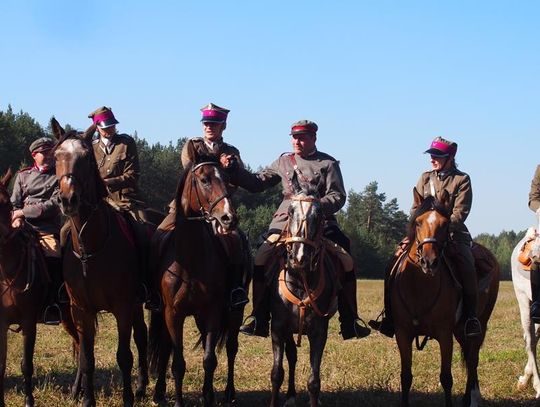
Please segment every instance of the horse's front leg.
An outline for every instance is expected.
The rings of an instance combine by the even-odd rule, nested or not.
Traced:
[[[308,380],[308,388],[310,400],[310,407],[317,407],[320,403],[319,399],[321,386],[320,377],[320,367],[322,362],[322,358],[327,339],[328,325],[328,319],[324,318],[317,318],[313,320],[312,324],[315,325],[309,333],[310,351],[311,374]]]
[[[94,344],[95,340],[95,319],[96,315],[93,313],[86,313],[76,307],[73,311],[73,315],[76,322],[79,335],[80,352],[79,353],[79,367],[81,378],[81,386],[83,397],[82,403],[83,407],[96,407],[93,377],[95,369]]]
[[[121,371],[123,382],[123,402],[125,407],[132,407],[134,403],[134,396],[131,381],[131,373],[133,366],[133,355],[130,348],[131,336],[133,325],[133,315],[131,307],[126,307],[126,309],[116,315],[118,335],[118,343],[116,355],[118,365]]]
[[[174,407],[180,407],[184,406],[182,388],[183,379],[185,374],[186,366],[185,360],[183,356],[183,334],[184,316],[177,316],[176,312],[168,307],[166,307],[164,311],[165,319],[170,338],[172,343],[173,351],[173,357],[171,369],[173,375],[175,387],[175,403]]]
[[[7,348],[7,332],[8,326],[3,321],[0,325],[0,407],[5,407],[4,396],[4,380],[6,368]]]
[[[412,338],[401,331],[396,330],[396,341],[400,352],[401,370],[401,407],[409,407],[409,394],[412,383],[413,377],[411,368],[412,364]]]
[[[203,392],[204,404],[206,406],[213,406],[215,401],[215,397],[213,385],[214,375],[217,365],[217,358],[215,350],[217,342],[217,335],[216,328],[206,334],[204,345],[205,345],[203,360],[204,376]]]
[[[135,305],[133,326],[134,340],[137,348],[138,358],[138,373],[137,386],[135,395],[138,400],[144,398],[146,394],[146,388],[149,384],[148,371],[148,333],[146,324],[144,318],[144,313],[141,305]]]
[[[515,294],[518,300],[520,311],[520,316],[527,357],[527,362],[524,370],[524,374],[518,378],[518,388],[522,390],[526,388],[531,378],[533,379],[533,387],[536,392],[536,398],[540,398],[540,379],[538,371],[538,367],[536,357],[536,347],[538,340],[535,330],[535,326],[530,317],[530,302],[526,294],[527,293],[520,292]]]
[[[23,340],[23,355],[21,363],[21,370],[23,375],[24,381],[25,407],[34,407],[34,398],[32,392],[33,388],[32,379],[34,369],[33,364],[33,356],[35,347],[36,335],[36,321],[35,319],[31,321],[24,321],[22,328]]]
[[[295,375],[295,371],[297,362],[297,349],[292,335],[289,335],[285,342],[285,354],[287,359],[288,365],[288,386],[285,405],[295,405],[296,401]]]
[[[274,325],[274,321],[272,321],[272,345],[274,361],[271,373],[271,380],[272,386],[270,407],[279,407],[279,392],[284,379],[283,359],[284,351],[284,341],[282,336],[283,334],[281,329],[276,329]]]
[[[228,313],[228,335],[226,344],[227,360],[227,367],[228,371],[227,378],[227,383],[225,391],[225,403],[230,404],[235,402],[236,394],[234,380],[234,367],[238,349],[238,340],[239,328],[242,322],[243,316],[243,308],[240,310],[233,310]]]
[[[444,334],[439,337],[439,343],[440,349],[441,359],[440,382],[443,388],[445,397],[445,406],[448,407],[452,406],[452,401],[451,397],[453,382],[452,374],[451,369],[453,346],[453,337],[452,332],[447,332],[449,333]]]

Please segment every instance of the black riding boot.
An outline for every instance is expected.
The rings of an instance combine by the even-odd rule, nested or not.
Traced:
[[[345,273],[342,283],[342,288],[338,293],[338,302],[339,318],[341,330],[341,334],[344,340],[355,338],[360,338],[367,337],[371,331],[358,316],[357,311],[357,307],[356,290],[357,292],[356,281],[354,271]]]
[[[478,291],[478,286],[476,272],[473,256],[469,246],[458,244],[456,246],[457,252],[453,259],[461,276],[461,280],[463,285],[463,302],[466,319],[464,327],[464,332],[466,337],[475,337],[482,334],[482,327],[480,322],[477,317]]]
[[[63,282],[62,273],[62,263],[60,258],[50,257],[45,257],[49,275],[51,280],[47,295],[47,304],[43,313],[43,323],[49,325],[57,325],[61,323],[62,319],[62,314],[58,300],[58,292]]]
[[[392,315],[391,300],[391,293],[394,277],[392,271],[397,260],[400,257],[396,255],[386,268],[385,272],[384,289],[384,309],[382,313],[382,321],[374,320],[370,320],[368,324],[374,329],[379,331],[382,334],[391,338],[395,335],[394,323]]]
[[[243,264],[232,264],[230,267],[231,284],[232,288],[230,295],[230,305],[232,309],[239,309],[249,302],[249,299],[243,283],[244,279],[245,268]]]
[[[533,261],[531,268],[530,278],[531,288],[532,304],[530,310],[530,314],[531,318],[534,323],[540,324],[540,264]]]
[[[253,310],[251,314],[240,328],[240,332],[247,335],[252,336],[268,337],[269,333],[270,309],[268,288],[265,281],[264,270],[264,266],[255,265],[253,271]]]

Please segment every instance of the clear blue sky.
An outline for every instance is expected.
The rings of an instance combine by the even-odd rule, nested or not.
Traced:
[[[265,165],[290,148],[288,133],[291,122],[308,118],[319,123],[318,148],[340,159],[347,189],[362,191],[369,182],[376,181],[389,198],[397,198],[402,210],[409,211],[412,190],[422,170],[429,168],[428,157],[422,154],[433,137],[440,135],[459,142],[458,161],[460,168],[471,175],[475,198],[468,224],[473,235],[484,232],[497,234],[503,230],[523,230],[536,221],[527,204],[530,181],[540,158],[537,152],[540,145],[540,2],[532,1],[220,1],[45,1],[3,0],[0,9],[0,109],[25,110],[45,126],[51,116],[82,129],[88,125],[87,113],[102,105],[111,106],[120,122],[118,129],[158,143],[200,135],[199,108],[210,101],[231,109],[225,139],[240,148],[244,160],[254,168]]]

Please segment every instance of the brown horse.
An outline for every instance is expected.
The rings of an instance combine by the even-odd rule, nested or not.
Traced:
[[[293,176],[293,195],[288,211],[288,224],[278,243],[282,248],[281,255],[275,257],[279,260],[279,277],[273,279],[274,283],[271,289],[271,306],[272,322],[271,327],[274,362],[271,374],[272,390],[271,406],[278,406],[280,388],[284,379],[283,358],[285,351],[289,367],[287,397],[287,404],[294,404],[296,395],[295,382],[295,370],[297,358],[297,351],[293,337],[294,332],[298,334],[296,346],[300,346],[302,333],[309,338],[311,374],[308,380],[308,389],[311,407],[318,406],[321,386],[320,369],[328,334],[329,319],[337,312],[337,273],[340,269],[328,253],[322,237],[324,221],[324,217],[316,189],[310,190],[302,189]]]
[[[215,401],[213,378],[217,364],[216,347],[226,342],[228,365],[228,374],[225,402],[233,402],[235,397],[234,378],[234,363],[238,348],[238,334],[244,309],[229,310],[229,279],[227,275],[227,257],[219,235],[233,232],[237,225],[237,216],[228,193],[225,175],[218,164],[212,161],[205,161],[186,167],[180,181],[176,201],[177,217],[174,231],[159,259],[160,287],[164,302],[163,313],[153,312],[150,325],[150,341],[151,371],[158,370],[154,398],[154,402],[164,402],[166,369],[172,347],[173,353],[172,371],[174,375],[176,407],[183,406],[182,385],[186,364],[183,355],[183,328],[186,317],[193,316],[199,329],[204,350],[203,362],[204,374],[203,396],[205,406],[213,405]]]
[[[11,217],[12,207],[7,189],[8,184],[11,178],[11,174],[9,170],[0,181],[0,350],[0,406],[4,407],[4,378],[6,366],[7,346],[7,331],[12,324],[19,324],[17,331],[22,331],[23,337],[23,358],[21,364],[24,381],[25,407],[34,406],[34,398],[32,392],[33,358],[36,336],[36,325],[46,300],[47,290],[50,282],[44,257],[34,232],[30,228],[12,229],[11,224]]]
[[[137,397],[143,397],[148,383],[147,362],[147,333],[142,306],[136,299],[138,256],[132,239],[126,231],[126,224],[120,214],[104,201],[107,191],[98,171],[90,139],[96,127],[90,127],[82,136],[72,132],[66,133],[54,117],[50,123],[58,142],[55,150],[56,172],[59,182],[61,210],[68,217],[71,233],[66,245],[63,261],[64,278],[70,301],[71,313],[78,331],[79,357],[78,371],[72,390],[73,396],[77,397],[82,390],[84,407],[95,406],[93,376],[95,368],[94,343],[97,325],[97,312],[110,311],[116,319],[118,332],[117,360],[122,374],[123,384],[123,401],[125,406],[133,406],[134,398],[131,382],[131,372],[133,361],[130,345],[132,327],[139,358]]]
[[[485,248],[479,245],[474,249],[477,271],[489,269],[481,278],[479,282],[480,291],[478,307],[478,316],[482,326],[482,336],[466,338],[464,334],[464,316],[460,312],[460,293],[457,287],[444,254],[447,241],[450,215],[447,208],[449,195],[445,190],[440,201],[430,196],[425,199],[414,189],[414,197],[416,210],[411,219],[409,229],[409,237],[412,244],[396,263],[395,278],[391,291],[392,310],[401,361],[401,406],[409,406],[409,393],[412,383],[412,345],[414,338],[420,350],[423,346],[419,340],[420,336],[435,339],[439,342],[441,357],[440,382],[444,390],[445,406],[452,406],[451,393],[453,382],[451,368],[454,335],[460,344],[467,371],[467,383],[463,402],[463,406],[477,406],[480,398],[479,385],[477,371],[479,350],[484,340],[488,322],[497,298],[499,283],[499,266],[494,256]],[[478,263],[480,258],[483,264]]]

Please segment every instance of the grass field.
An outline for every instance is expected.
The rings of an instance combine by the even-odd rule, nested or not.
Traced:
[[[399,400],[399,358],[395,342],[376,333],[365,339],[345,342],[339,337],[337,318],[334,316],[322,366],[322,401],[324,406],[380,406],[397,405]],[[479,375],[484,406],[535,406],[533,389],[529,388],[523,392],[518,391],[516,385],[518,376],[522,373],[526,358],[524,350],[517,303],[510,282],[503,282],[480,357]],[[76,405],[69,397],[69,387],[74,377],[75,364],[72,360],[70,338],[58,327],[39,326],[35,357],[35,397],[37,406],[69,406]],[[236,374],[237,406],[267,405],[270,398],[270,372],[272,361],[271,340],[241,336]],[[96,346],[96,387],[99,406],[121,406],[120,377],[115,360],[116,334],[111,316],[105,313],[100,319],[100,326]],[[414,376],[411,403],[416,406],[437,406],[443,404],[442,389],[438,382],[439,368],[438,343],[430,342],[425,350],[414,354],[413,372]],[[202,351],[192,349],[198,337],[191,319],[186,329],[187,336],[185,352],[188,370],[184,382],[187,405],[201,405],[199,397],[202,386]],[[6,406],[24,406],[20,369],[21,347],[21,335],[10,333],[9,337],[6,387]],[[360,280],[359,285],[359,307],[362,316],[366,319],[376,317],[382,303],[382,281]],[[306,386],[309,369],[307,340],[299,350],[297,374],[298,405],[308,405]],[[455,403],[464,390],[465,377],[460,360],[459,349],[456,345],[453,364]],[[224,353],[220,354],[215,384],[219,400],[225,385],[226,364]],[[147,397],[139,406],[152,406],[151,397]],[[172,404],[172,380],[168,380],[168,392]],[[153,379],[148,392],[153,392]]]

